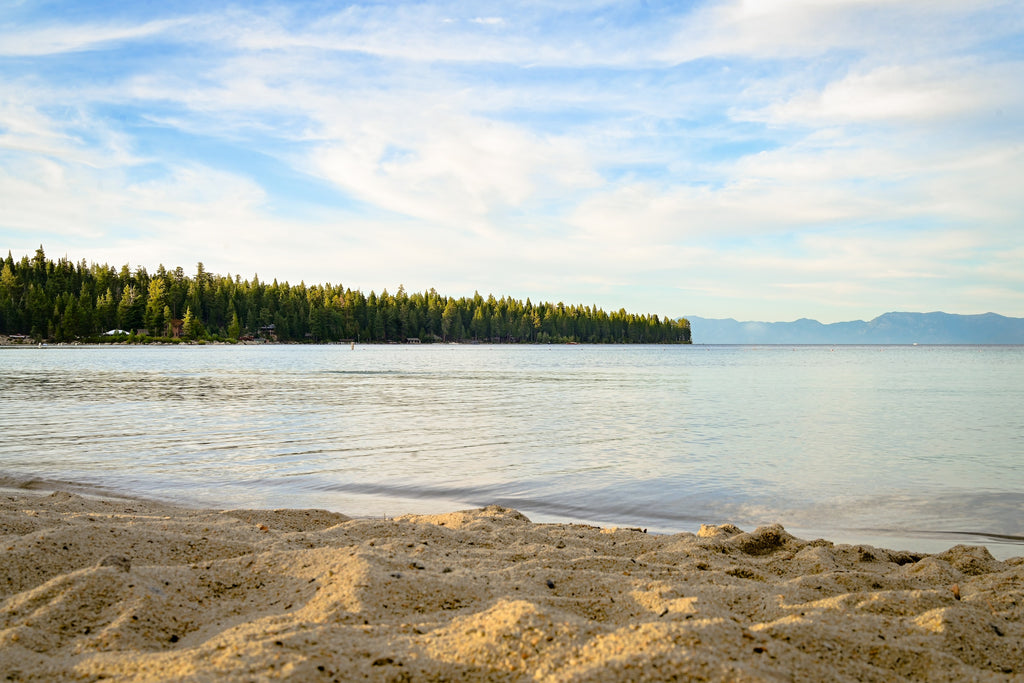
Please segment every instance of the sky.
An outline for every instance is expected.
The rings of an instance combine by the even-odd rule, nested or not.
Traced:
[[[153,269],[158,265],[291,282],[341,284],[364,292],[436,290],[451,296],[492,295],[663,315],[774,321],[814,318],[825,322],[870,319],[888,311],[989,312],[1024,318],[1024,9],[1020,0],[842,0],[470,2],[161,2],[0,0],[0,246],[19,258],[43,245],[49,257]]]

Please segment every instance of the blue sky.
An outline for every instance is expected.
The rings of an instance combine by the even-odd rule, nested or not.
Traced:
[[[154,268],[159,264],[267,279],[339,283],[364,290],[428,289],[456,296],[491,293],[652,313],[776,321],[809,316],[827,322],[869,318],[893,310],[1024,315],[1024,11],[1018,0],[753,0],[746,2],[289,3],[0,1],[0,243],[19,257],[43,244],[49,256]]]

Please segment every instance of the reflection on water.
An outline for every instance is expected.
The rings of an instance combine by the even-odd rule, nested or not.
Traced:
[[[536,520],[565,519],[641,526],[661,531],[693,530],[700,523],[731,521],[745,528],[776,521],[809,534],[848,540],[890,538],[889,544],[923,549],[937,534],[941,546],[981,537],[997,554],[1024,554],[1010,537],[1024,537],[1024,416],[1024,348],[1012,347],[740,347],[436,346],[145,347],[0,349],[0,400],[3,417],[0,474],[78,482],[209,506],[325,507],[356,515],[425,512],[496,503],[517,507]]]

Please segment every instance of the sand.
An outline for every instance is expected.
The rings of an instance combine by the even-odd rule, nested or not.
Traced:
[[[997,561],[982,547],[957,546],[938,555],[925,555],[796,539],[777,525],[744,532],[730,525],[706,526],[699,533],[659,536],[638,531],[567,524],[535,524],[514,510],[496,507],[431,516],[357,520],[322,510],[193,510],[140,501],[95,498],[66,493],[11,492],[0,495],[0,681],[352,681],[625,681],[710,680],[753,681],[1024,680],[1024,558]]]

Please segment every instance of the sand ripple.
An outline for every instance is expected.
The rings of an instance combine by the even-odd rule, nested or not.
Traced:
[[[104,500],[62,493],[0,495],[0,672],[13,681],[95,680],[158,681],[378,680],[595,681],[734,680],[938,681],[1024,680],[1024,558],[998,562],[982,547],[959,546],[932,556],[795,538],[777,525],[746,532],[729,525],[703,527],[699,533],[656,537],[634,529],[606,529],[570,524],[534,524],[514,510],[499,507],[388,520],[354,519],[322,510],[188,510],[147,502]]]

